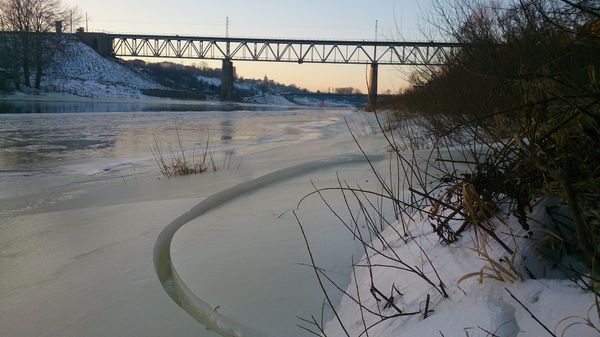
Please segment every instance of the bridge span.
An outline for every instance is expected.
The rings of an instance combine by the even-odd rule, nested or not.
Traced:
[[[81,40],[106,56],[123,57],[196,59],[222,60],[222,75],[221,98],[230,101],[233,95],[234,81],[233,61],[289,62],[300,63],[361,64],[370,65],[370,75],[368,87],[369,103],[374,104],[377,99],[378,65],[410,65],[414,66],[433,65],[442,65],[448,60],[456,55],[461,45],[457,43],[439,42],[356,41],[252,38],[151,35],[88,33],[77,33]]]

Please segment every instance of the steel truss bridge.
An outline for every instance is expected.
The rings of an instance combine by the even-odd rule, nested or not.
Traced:
[[[442,65],[455,54],[461,45],[454,43],[416,42],[350,41],[270,39],[167,36],[143,35],[129,35],[111,34],[112,44],[112,50],[115,56],[122,57],[146,57],[200,59],[243,61],[289,62],[300,63],[368,64],[391,65]]]
[[[249,61],[334,64],[363,64],[370,65],[370,75],[368,89],[370,105],[375,104],[377,97],[378,65],[441,66],[457,56],[463,46],[457,43],[443,42],[355,41],[288,39],[180,36],[91,33],[79,32],[76,36],[105,56],[119,57],[201,59],[212,60],[222,60],[221,97],[226,100],[232,100],[234,75],[233,61]]]

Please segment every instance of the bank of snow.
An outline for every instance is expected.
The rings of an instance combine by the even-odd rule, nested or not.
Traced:
[[[220,78],[204,76],[197,76],[197,80],[206,84],[218,87],[219,86],[221,85],[221,80]]]
[[[297,104],[290,101],[281,95],[264,93],[259,95],[248,97],[243,98],[243,101],[247,103],[269,104],[273,104],[287,106],[292,106]]]
[[[479,275],[465,278],[467,274],[479,272],[490,263],[472,249],[477,240],[472,230],[454,244],[442,245],[426,219],[412,223],[414,238],[406,243],[393,231],[384,232],[394,252],[384,249],[384,255],[399,256],[409,266],[417,266],[437,285],[436,270],[444,284],[448,295],[448,299],[417,275],[399,269],[382,266],[390,264],[390,260],[381,255],[371,254],[370,265],[382,265],[371,269],[358,267],[356,276],[346,291],[355,298],[360,298],[363,305],[373,311],[361,310],[355,301],[345,296],[337,312],[350,336],[412,337],[417,336],[550,336],[549,332],[520,304],[517,299],[544,325],[557,336],[596,336],[600,333],[584,323],[588,316],[596,327],[600,327],[597,313],[593,306],[595,297],[568,279],[529,278],[523,274],[525,280],[509,281],[505,274],[499,273],[506,279],[502,282],[484,276],[483,282],[479,283]],[[519,236],[524,235],[517,222],[509,220],[508,225],[500,224],[497,232],[505,242],[511,242],[518,252],[515,263],[519,270],[525,262],[539,276],[545,277],[540,268],[541,261],[531,254],[532,242],[528,239],[509,240],[509,236],[500,234],[512,231]],[[404,313],[417,312],[417,314],[397,317],[383,320],[373,313],[379,313],[383,316],[397,315],[399,311],[389,306],[385,307],[385,299],[372,293],[373,286],[389,297],[394,295],[394,304]],[[510,258],[510,254],[494,242],[490,242],[486,252],[497,262]],[[338,319],[334,318],[326,324],[326,336],[346,336]],[[424,314],[428,295],[430,296],[429,317],[425,319]],[[488,275],[497,275],[492,269],[483,269]],[[359,264],[366,265],[369,261],[364,258]],[[528,255],[529,261],[524,261],[520,256]],[[357,283],[360,290],[360,297],[356,296]],[[370,327],[364,335],[365,327]],[[432,260],[433,269],[428,259]]]
[[[293,95],[289,96],[275,90],[271,91],[270,90],[266,91],[255,84],[247,81],[242,81],[234,83],[234,87],[239,90],[255,93],[258,93],[256,95],[245,97],[241,100],[246,103],[265,104],[271,104],[287,106],[292,106],[297,105],[315,107],[342,107],[346,108],[354,106],[352,102],[343,100],[327,99],[322,99],[310,97],[304,97],[300,96],[296,97]],[[206,84],[217,87],[221,85],[221,79],[215,77],[201,76],[197,76],[197,80]]]
[[[42,92],[49,94],[69,95],[99,98],[140,98],[144,97],[140,90],[162,88],[156,83],[143,77],[115,61],[105,58],[88,46],[76,40],[70,40],[64,46],[65,50],[58,55],[46,71],[42,84]]]

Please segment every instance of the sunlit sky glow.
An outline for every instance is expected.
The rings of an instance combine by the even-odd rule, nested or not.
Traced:
[[[269,0],[215,0],[211,1],[177,0],[164,1],[154,0],[63,0],[67,5],[76,5],[84,13],[88,13],[88,30],[127,33],[165,34],[203,36],[225,36],[225,17],[230,19],[230,36],[241,37],[298,38],[361,40],[375,38],[375,21],[379,21],[378,40],[424,40],[421,28],[426,26],[423,18],[430,15],[430,1],[404,0],[301,0],[297,1]],[[325,91],[329,88],[352,86],[366,92],[366,65],[353,65],[289,64],[234,61],[238,75],[248,78],[262,78],[266,75],[271,79],[288,84],[294,83],[307,89]],[[379,92],[394,91],[406,86],[407,73],[411,69],[380,65]],[[170,60],[182,64],[204,63],[212,67],[220,67],[220,62],[197,60]],[[85,26],[85,20],[80,25]]]

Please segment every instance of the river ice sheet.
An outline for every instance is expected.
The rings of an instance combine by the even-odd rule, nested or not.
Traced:
[[[217,207],[184,225],[175,235],[171,248],[173,269],[178,282],[185,283],[182,296],[202,297],[202,301],[209,304],[208,309],[236,320],[239,324],[221,323],[235,332],[237,326],[249,327],[243,336],[301,336],[306,333],[295,326],[301,322],[297,317],[309,318],[320,313],[323,297],[309,264],[306,248],[293,212],[301,195],[307,195],[315,189],[306,181],[312,181],[316,186],[329,187],[337,185],[336,170],[341,179],[359,183],[368,188],[372,185],[364,178],[369,176],[369,168],[360,156],[353,156],[355,161],[332,166],[325,161],[318,161],[316,166],[305,165],[284,170],[260,180],[263,185],[237,197],[235,193],[248,189],[234,188],[229,195],[235,199],[225,198]],[[349,280],[351,256],[360,256],[362,248],[316,195],[304,200],[300,208],[296,211],[308,235],[312,250],[319,258],[318,267],[327,270],[331,278],[344,288]],[[323,193],[331,205],[339,210],[344,206],[339,192]],[[199,316],[201,320],[215,321],[209,315]]]
[[[351,119],[358,115],[350,109],[318,109],[240,105],[212,105],[170,104],[125,105],[121,104],[96,106],[90,103],[64,103],[58,106],[68,112],[53,113],[62,110],[46,104],[44,112],[32,114],[3,114],[0,105],[0,198],[39,192],[40,188],[56,187],[75,181],[83,181],[120,171],[129,174],[145,173],[147,167],[155,164],[149,147],[156,141],[168,151],[169,146],[178,147],[177,132],[186,151],[199,153],[208,138],[211,150],[218,155],[226,152],[240,158],[244,155],[284,145],[289,145],[309,140],[335,137],[345,133],[344,117]],[[31,177],[40,182],[37,186],[30,185]],[[29,111],[35,107],[26,105]]]
[[[84,149],[85,158],[54,159],[12,164],[2,176],[3,193],[0,211],[0,336],[213,336],[173,302],[163,290],[154,272],[152,252],[156,238],[166,224],[208,196],[275,170],[322,158],[357,152],[350,138],[342,134],[341,119],[347,113],[334,113],[335,121],[303,116],[304,122],[295,125],[296,115],[277,114],[261,126],[278,130],[284,124],[315,132],[314,136],[305,137],[304,130],[298,136],[267,142],[259,142],[238,153],[246,159],[240,169],[169,180],[157,178],[155,169],[130,157],[137,153],[135,145],[117,156],[100,151]],[[306,262],[306,255],[299,242],[299,234],[288,213],[273,215],[294,207],[296,201],[310,189],[309,178],[330,184],[337,171],[347,171],[351,177],[359,177],[366,168],[339,167],[321,171],[317,175],[300,176],[237,200],[187,225],[174,243],[174,259],[184,280],[197,294],[236,319],[270,333],[290,332],[287,336],[299,333],[290,314],[306,314],[320,304],[310,269],[298,266],[297,262]],[[134,161],[143,174],[127,168],[100,174],[94,173],[109,164]],[[307,206],[299,215],[318,233],[321,229]],[[3,121],[12,118],[27,124],[37,123],[20,116],[5,116]],[[124,138],[133,141],[138,136],[151,137],[139,130]],[[82,165],[87,169],[74,172],[67,168]],[[230,286],[243,293],[227,292]],[[49,120],[53,116],[32,116]],[[3,160],[7,163],[6,152],[2,152]]]

